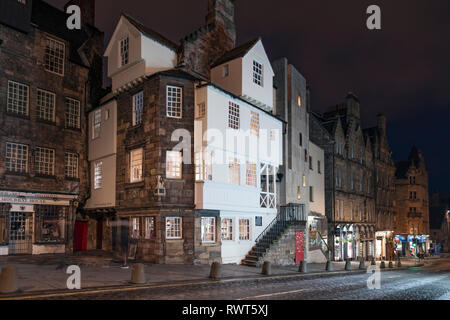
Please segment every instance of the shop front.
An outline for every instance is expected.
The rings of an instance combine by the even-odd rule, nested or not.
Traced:
[[[416,256],[420,253],[428,253],[430,246],[430,239],[429,235],[396,235],[394,240],[396,247],[396,251],[399,252],[403,256]]]
[[[70,246],[67,246],[70,235],[70,223],[74,207],[75,195],[45,194],[18,192],[0,191],[0,255],[34,255],[56,253],[65,253],[68,248],[70,251]]]
[[[350,224],[352,225],[338,225],[336,228],[334,237],[335,261],[344,261],[348,259],[353,260],[357,260],[362,257],[368,259],[374,255],[374,233],[373,226],[357,225]]]
[[[376,259],[381,260],[393,261],[395,257],[394,256],[395,247],[394,236],[394,232],[392,231],[379,231],[374,235],[376,236],[375,257]]]

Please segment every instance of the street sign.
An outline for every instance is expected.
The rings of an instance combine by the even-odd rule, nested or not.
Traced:
[[[304,232],[296,232],[296,264],[300,264],[300,262],[304,261]]]

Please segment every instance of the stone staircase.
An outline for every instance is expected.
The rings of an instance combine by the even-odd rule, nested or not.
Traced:
[[[256,240],[254,246],[251,250],[241,262],[242,265],[257,267],[261,265],[261,261],[270,249],[283,235],[290,226],[301,223],[306,223],[307,219],[307,215],[305,211],[305,207],[302,205],[290,205],[285,207],[281,207],[279,214],[277,217]]]

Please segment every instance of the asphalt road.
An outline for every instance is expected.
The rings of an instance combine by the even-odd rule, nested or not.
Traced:
[[[53,300],[172,300],[239,300],[243,301],[250,300],[367,300],[450,300],[450,260],[428,262],[426,266],[412,268],[405,270],[384,271],[380,273],[380,289],[369,289],[367,283],[372,274],[352,274],[310,279],[296,279],[276,278],[257,281],[205,283],[176,286],[165,286],[134,290],[125,290],[103,291],[86,294],[43,298]]]

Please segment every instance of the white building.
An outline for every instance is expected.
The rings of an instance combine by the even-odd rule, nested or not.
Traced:
[[[277,216],[277,175],[279,166],[282,165],[282,147],[281,142],[284,122],[273,115],[273,71],[260,38],[226,53],[211,69],[211,83],[206,83],[196,87],[196,108],[195,143],[196,177],[195,202],[197,210],[220,210],[222,241],[222,263],[240,263],[254,245],[256,239]]]

